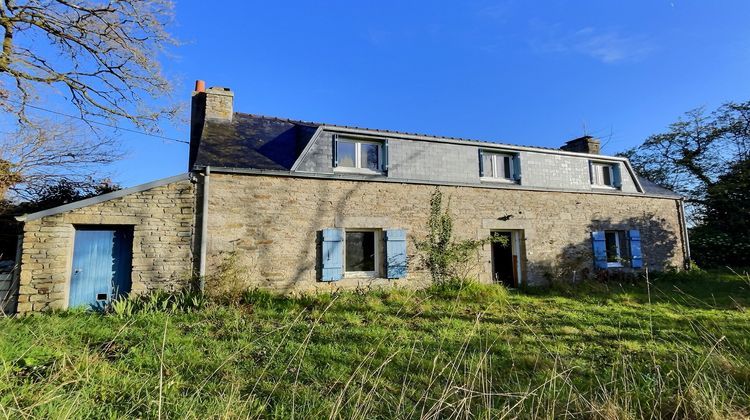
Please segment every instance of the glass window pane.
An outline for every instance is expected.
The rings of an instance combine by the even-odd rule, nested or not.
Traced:
[[[607,259],[608,262],[619,262],[619,256],[617,238],[617,232],[613,231],[606,231],[605,234],[606,245]]]
[[[493,175],[492,160],[493,155],[488,153],[483,153],[482,157],[483,161],[483,176],[488,177],[492,177]]]
[[[602,166],[598,164],[594,164],[593,166],[594,184],[599,185],[601,185],[602,181]]]
[[[361,144],[360,167],[365,168],[375,171],[380,171],[379,146],[375,144],[363,143]]]
[[[337,152],[338,166],[345,167],[355,167],[355,143],[343,141],[337,141]]]
[[[617,231],[619,242],[619,253],[621,258],[630,258],[630,253],[629,242],[626,237],[626,231]]]
[[[346,232],[346,271],[375,271],[375,232]]]
[[[502,157],[503,167],[503,174],[504,178],[509,179],[511,178],[511,166],[510,157],[508,156],[504,156]]]
[[[603,174],[602,181],[603,185],[607,185],[610,186],[612,185],[611,180],[610,167],[606,165],[601,165],[602,171],[602,176]]]

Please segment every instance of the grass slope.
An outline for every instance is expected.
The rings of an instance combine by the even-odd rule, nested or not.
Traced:
[[[498,286],[449,285],[415,293],[401,290],[283,298],[258,292],[248,293],[239,304],[227,305],[212,304],[191,313],[141,313],[128,317],[71,312],[0,320],[0,415],[13,418],[58,417],[233,418],[237,417],[358,418],[417,418],[585,417],[596,418],[662,417],[680,418],[747,417],[750,397],[750,285],[746,277],[715,273],[664,277],[648,285],[592,284],[530,293],[508,292]]]

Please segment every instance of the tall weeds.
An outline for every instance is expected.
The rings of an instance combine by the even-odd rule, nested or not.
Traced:
[[[599,292],[590,303],[580,303],[591,291],[583,285],[579,296],[538,295],[532,297],[470,282],[444,282],[423,292],[400,290],[284,298],[256,291],[247,293],[236,307],[189,304],[190,310],[171,309],[176,302],[176,298],[142,298],[142,309],[107,316],[75,314],[50,315],[48,319],[79,329],[74,335],[40,326],[34,318],[15,320],[40,329],[22,354],[10,352],[7,335],[0,340],[0,354],[17,354],[0,365],[0,415],[10,418],[119,416],[134,417],[235,418],[451,418],[580,418],[603,419],[646,418],[748,418],[750,367],[748,341],[750,327],[746,313],[712,301],[698,302],[685,296],[690,280],[651,281],[639,304],[626,297],[615,309],[624,325],[588,332],[589,324],[605,322],[613,295]],[[49,339],[61,342],[59,350],[43,354],[38,351]],[[101,342],[95,332],[106,327],[106,340]]]

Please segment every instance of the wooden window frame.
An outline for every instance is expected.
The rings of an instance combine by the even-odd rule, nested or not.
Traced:
[[[616,268],[623,267],[623,261],[630,257],[629,255],[623,255],[628,252],[628,247],[627,243],[628,239],[627,231],[621,230],[605,230],[605,250],[609,249],[608,245],[607,234],[614,233],[616,254],[617,261],[609,262],[609,255],[607,255],[607,268]],[[621,243],[623,239],[626,243],[625,244]]]
[[[614,185],[614,172],[612,163],[596,162],[591,162],[591,182],[592,186],[596,188],[609,189],[617,189]],[[608,171],[609,175],[610,184],[603,184],[603,176],[602,174],[600,180],[600,173],[598,167]]]
[[[480,180],[487,181],[509,183],[516,183],[515,176],[515,169],[513,161],[517,157],[509,153],[495,152],[490,152],[484,151],[482,159],[486,156],[490,156],[490,168],[484,168],[484,173]],[[503,161],[502,165],[503,170],[499,170],[498,165],[498,158],[503,159],[507,157],[508,159],[508,167],[509,177],[504,177],[504,171],[505,165]]]
[[[382,175],[385,173],[384,166],[384,143],[380,141],[363,140],[359,139],[343,138],[338,138],[336,141],[336,147],[342,143],[346,143],[353,144],[355,150],[354,163],[354,167],[342,166],[339,163],[334,169],[335,172],[341,172],[356,173],[376,175]],[[361,166],[361,150],[363,144],[369,144],[376,145],[378,149],[378,164],[379,168],[377,171]]]
[[[344,278],[377,278],[381,277],[382,268],[381,267],[383,263],[382,256],[382,229],[364,229],[357,228],[355,229],[345,229],[343,237],[342,247],[343,259],[342,257],[343,267],[343,274]],[[356,233],[359,232],[374,232],[374,271],[347,271],[347,233]]]

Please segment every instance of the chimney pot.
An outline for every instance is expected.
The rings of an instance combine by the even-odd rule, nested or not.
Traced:
[[[198,92],[205,92],[205,81],[201,80],[196,80],[195,85],[195,91]]]

